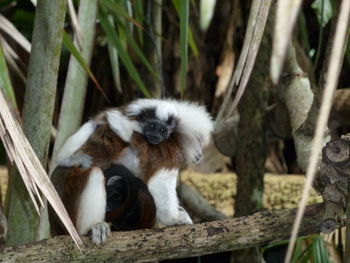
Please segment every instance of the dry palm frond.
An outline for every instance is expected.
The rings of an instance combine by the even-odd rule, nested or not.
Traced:
[[[24,37],[22,33],[18,31],[16,27],[4,16],[0,14],[0,31],[6,33],[7,36],[15,41],[29,54],[31,50],[31,43]],[[2,36],[0,32],[0,43],[3,47],[7,62],[8,62],[11,67],[18,75],[23,82],[26,78],[20,67],[24,65],[24,69],[26,67],[19,56],[6,40],[4,33]]]
[[[26,79],[25,75],[20,68],[18,64],[21,63],[20,57],[18,55],[4,38],[0,35],[0,45],[2,45],[4,52],[5,57],[8,64],[20,78],[24,83]]]
[[[16,28],[7,18],[0,14],[0,29],[5,32],[21,46],[22,46],[25,51],[29,53],[30,53],[31,48],[31,44],[30,43]]]
[[[350,12],[350,0],[342,0],[339,17],[337,24],[336,32],[331,51],[331,58],[328,70],[326,76],[326,83],[322,99],[320,111],[318,117],[312,150],[306,175],[306,182],[301,201],[300,202],[299,207],[294,224],[285,262],[290,262],[294,246],[304,212],[306,204],[312,184],[317,168],[318,162],[318,158],[322,145],[322,139],[327,126],[328,119],[340,72],[340,67],[343,55],[342,51],[345,44]]]
[[[227,116],[230,116],[238,104],[243,94],[246,87],[255,62],[255,61],[263,35],[269,12],[271,3],[271,0],[253,0],[252,4],[246,33],[242,50],[233,76],[231,80],[225,96],[223,104],[218,114],[216,121],[216,126],[223,124]],[[232,103],[230,103],[234,89],[239,84],[237,93]]]
[[[79,248],[83,246],[83,244],[60,199],[48,176],[25,136],[19,124],[13,117],[1,90],[0,88],[0,137],[11,162],[15,162],[21,175],[30,196],[39,214],[39,206],[37,198],[42,205],[41,195],[40,197],[39,189],[47,199],[62,221],[72,238]]]

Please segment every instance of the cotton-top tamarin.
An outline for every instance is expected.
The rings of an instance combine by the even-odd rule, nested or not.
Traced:
[[[188,165],[196,164],[201,158],[203,147],[208,144],[213,127],[211,117],[204,108],[195,103],[168,99],[164,100],[152,99],[139,99],[121,108],[106,110],[93,119],[86,123],[74,134],[68,139],[58,154],[58,165],[53,174],[53,180],[61,181],[57,183],[63,190],[61,196],[80,234],[84,235],[91,231],[93,242],[99,243],[104,241],[109,232],[107,221],[111,206],[113,210],[122,207],[119,201],[111,205],[106,197],[112,190],[108,185],[108,173],[115,165],[120,168],[114,170],[114,193],[119,191],[122,196],[124,187],[132,188],[131,184],[138,184],[137,189],[142,193],[136,201],[140,203],[134,206],[140,211],[130,213],[138,216],[142,220],[144,207],[151,207],[154,199],[156,211],[156,221],[164,225],[191,224],[192,221],[187,212],[180,206],[176,191],[176,183],[179,172]],[[146,184],[148,188],[142,188],[138,181],[133,182],[127,179],[119,180],[118,175],[123,173],[123,169],[127,170],[128,178],[135,176]],[[125,212],[114,218],[115,225],[124,225],[117,221],[125,222]],[[149,222],[144,223],[145,227],[153,225],[152,216],[148,215]],[[71,195],[75,196],[73,205]],[[62,173],[67,177],[62,180]],[[136,217],[135,222],[139,222]]]

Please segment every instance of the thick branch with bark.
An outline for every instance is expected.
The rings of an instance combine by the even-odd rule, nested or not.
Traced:
[[[292,134],[294,141],[295,148],[297,156],[297,161],[300,168],[304,171],[306,171],[311,150],[313,135],[313,130],[318,111],[311,108],[318,106],[313,104],[314,96],[309,78],[300,67],[297,60],[295,49],[293,44],[291,44],[288,49],[284,71],[279,84],[277,87],[277,97],[284,105],[289,113],[290,121],[290,125],[292,129]],[[330,138],[325,137],[325,144]],[[311,111],[315,113],[310,117],[309,115]]]
[[[235,250],[250,247],[259,246],[282,240],[288,239],[296,213],[296,209],[284,209],[270,212],[264,211],[249,216],[214,222],[157,229],[113,233],[106,244],[100,247],[92,246],[87,237],[83,239],[86,245],[82,255],[76,250],[75,246],[69,237],[63,236],[30,244],[4,248],[0,253],[0,262],[100,262],[113,261],[142,262],[172,258],[180,258],[208,254],[216,252]],[[323,204],[317,204],[307,207],[299,233],[300,237],[318,232],[323,214]],[[343,219],[337,218],[337,228],[344,225]]]

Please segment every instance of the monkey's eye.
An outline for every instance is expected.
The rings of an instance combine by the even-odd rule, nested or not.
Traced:
[[[165,129],[163,128],[160,129],[161,132],[165,132]]]
[[[154,124],[150,123],[147,125],[148,127],[153,129],[154,128]]]

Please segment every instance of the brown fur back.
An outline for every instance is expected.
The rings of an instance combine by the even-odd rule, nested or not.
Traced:
[[[97,126],[95,132],[91,135],[87,141],[82,147],[80,151],[91,156],[93,160],[94,165],[102,168],[103,169],[107,168],[110,164],[118,159],[123,149],[127,148],[127,143],[121,140],[119,136],[110,128],[108,124],[104,124]]]

